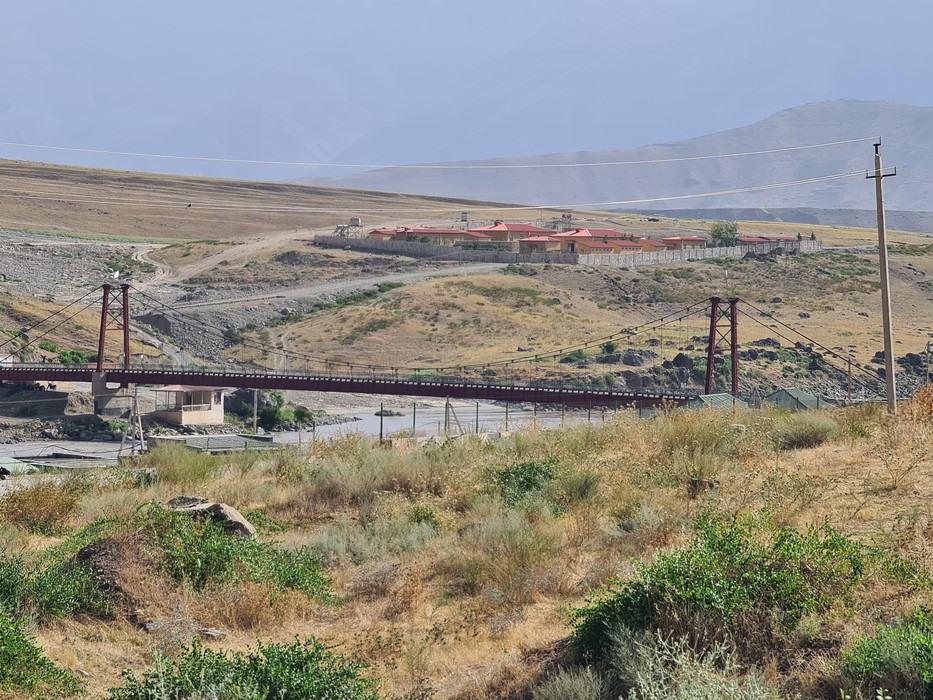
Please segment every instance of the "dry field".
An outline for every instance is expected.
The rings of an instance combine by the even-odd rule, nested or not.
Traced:
[[[83,543],[109,536],[115,552],[105,573],[113,606],[106,613],[42,614],[40,601],[24,603],[38,623],[35,636],[52,661],[85,677],[92,698],[123,682],[125,668],[137,673],[151,666],[154,652],[174,654],[194,639],[199,625],[222,630],[224,639],[206,643],[213,649],[247,649],[258,640],[283,642],[312,635],[365,662],[384,698],[526,698],[559,667],[581,664],[569,647],[572,611],[613,579],[632,582],[646,564],[695,540],[695,519],[705,513],[726,519],[754,514],[763,528],[834,528],[839,534],[903,561],[912,573],[871,575],[842,597],[818,603],[806,617],[757,646],[737,645],[744,655],[731,672],[739,679],[757,667],[780,697],[838,698],[840,687],[853,694],[859,681],[840,667],[845,653],[880,624],[930,602],[929,490],[933,484],[929,399],[894,420],[872,407],[800,416],[777,412],[663,414],[648,421],[623,412],[603,427],[523,432],[489,444],[465,439],[441,445],[382,447],[355,436],[315,445],[308,452],[285,451],[213,458],[171,450],[156,451],[122,471],[80,475],[21,493],[16,503],[0,501],[0,553],[42,563],[42,552],[73,551]],[[153,506],[183,493],[230,503],[256,521],[263,541],[277,550],[314,553],[333,589],[332,603],[245,574],[224,578],[222,562],[208,557],[195,569],[181,569],[147,515]]]

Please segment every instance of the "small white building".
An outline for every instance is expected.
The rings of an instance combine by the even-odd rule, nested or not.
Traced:
[[[171,385],[153,389],[156,395],[154,417],[178,425],[216,425],[224,423],[223,388],[185,385]]]

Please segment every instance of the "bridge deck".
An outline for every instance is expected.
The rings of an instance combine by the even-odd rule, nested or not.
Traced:
[[[664,404],[683,405],[693,396],[685,393],[642,393],[563,386],[528,385],[473,381],[450,377],[401,378],[373,376],[333,376],[294,372],[274,372],[226,371],[203,369],[131,368],[105,368],[106,382],[113,384],[182,384],[217,387],[396,395],[583,406],[634,407],[654,407]],[[12,382],[45,381],[91,382],[96,368],[89,365],[15,364],[0,366],[0,380]]]

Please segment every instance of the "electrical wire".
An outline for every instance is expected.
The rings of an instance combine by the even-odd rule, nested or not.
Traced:
[[[582,163],[504,164],[484,163],[394,164],[336,163],[331,162],[289,161],[192,156],[70,147],[41,144],[31,144],[0,141],[1,146],[103,155],[111,155],[140,158],[255,165],[381,169],[450,170],[492,170],[601,167],[683,162],[764,155],[813,149],[877,140],[877,136],[829,142],[734,153],[652,159]]]
[[[561,210],[578,208],[598,208],[694,199],[717,196],[724,196],[813,184],[865,175],[867,171],[860,170],[797,180],[692,194],[580,203],[555,203],[536,205],[523,205],[505,204],[483,207],[472,207],[472,211],[496,211],[504,209],[519,211]],[[273,205],[252,205],[238,206],[203,204],[197,208],[215,211],[270,213],[280,213],[375,214],[391,214],[435,213],[440,209],[416,208],[412,209],[398,208],[376,208],[372,209],[348,208],[331,208]],[[40,201],[70,202],[92,204],[187,209],[190,203],[186,199],[175,202],[158,202],[150,204],[136,200],[100,199],[78,199],[67,195],[43,197],[30,195],[24,196],[14,193],[7,193],[0,197]]]
[[[31,326],[16,332],[7,340],[0,344],[0,348],[4,347],[18,338],[25,337],[27,333],[33,330],[40,325],[62,313],[100,290],[102,286],[98,286],[81,297],[71,302],[67,305],[45,317]],[[27,343],[24,347],[29,347],[36,341],[48,334],[87,309],[92,304],[88,304],[72,316],[57,325],[42,335]]]
[[[775,335],[790,343],[795,343],[793,339],[772,328],[757,318],[740,309],[739,313],[762,326]],[[881,395],[877,387],[873,387],[856,377],[852,377],[852,381],[862,387],[869,392],[880,397]],[[824,360],[825,364],[829,367],[846,376],[850,376],[848,372]],[[864,368],[859,366],[854,361],[852,365],[867,372]],[[877,377],[869,373],[871,377],[877,381]],[[842,357],[833,353],[832,354],[837,357]],[[840,358],[844,360],[849,358]]]
[[[344,361],[326,359],[302,353],[283,351],[241,338],[240,345],[289,360],[300,360],[310,363],[323,364],[326,370],[334,366],[345,367],[351,371],[355,369],[371,371],[379,370],[394,373],[402,372],[409,373],[431,372],[435,373],[468,371],[510,366],[563,356],[578,350],[584,350],[607,342],[656,330],[665,325],[681,321],[688,317],[704,311],[708,303],[704,300],[673,311],[634,327],[623,329],[616,333],[600,338],[542,353],[528,354],[520,357],[486,363],[479,363],[434,367],[410,367],[352,363]],[[168,305],[143,291],[133,287],[140,295],[159,306],[168,315],[173,315],[186,321],[215,332],[220,337],[224,337],[228,330],[213,326],[196,317],[184,313]]]
[[[847,362],[851,361],[850,357],[844,356],[814,340],[795,328],[773,316],[768,312],[761,309],[744,299],[740,299],[742,303],[758,312],[760,314],[768,317],[773,321],[799,336],[811,344],[819,348],[825,352],[839,359]],[[854,366],[873,378],[877,378],[873,372],[859,363],[852,361],[853,365]]]

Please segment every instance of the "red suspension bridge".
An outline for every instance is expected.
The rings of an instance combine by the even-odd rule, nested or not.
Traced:
[[[19,339],[23,344],[19,350],[34,346],[39,340],[95,304],[100,303],[99,339],[96,360],[93,364],[19,363],[0,365],[0,380],[11,382],[102,382],[124,386],[135,384],[181,384],[216,387],[394,395],[602,407],[651,407],[684,404],[697,394],[689,391],[634,391],[598,383],[580,375],[537,380],[515,370],[519,367],[537,366],[546,361],[570,362],[582,360],[587,349],[602,347],[677,323],[691,316],[709,314],[709,331],[706,348],[705,391],[712,394],[718,371],[728,375],[728,386],[735,397],[739,391],[739,318],[743,316],[794,344],[786,333],[800,334],[789,326],[769,317],[770,326],[741,308],[748,305],[757,315],[769,316],[767,312],[737,298],[723,299],[715,297],[686,306],[647,322],[583,344],[480,365],[440,367],[396,367],[356,364],[283,351],[253,343],[258,350],[283,355],[292,365],[304,363],[307,369],[278,371],[256,366],[164,366],[132,362],[130,351],[130,284],[117,287],[106,284],[1,343],[0,348]],[[851,361],[808,338],[810,345],[803,348],[824,360],[828,367],[839,370],[829,360]],[[107,361],[107,341],[109,332],[119,333],[122,347],[116,362]],[[69,315],[65,313],[102,288],[102,301],[94,299]],[[137,289],[133,290],[169,313],[180,313]],[[59,322],[33,338],[29,334],[55,318]],[[878,377],[866,367],[854,366],[876,381]],[[874,394],[875,388],[865,380],[854,380]],[[222,334],[225,329],[212,329]]]

